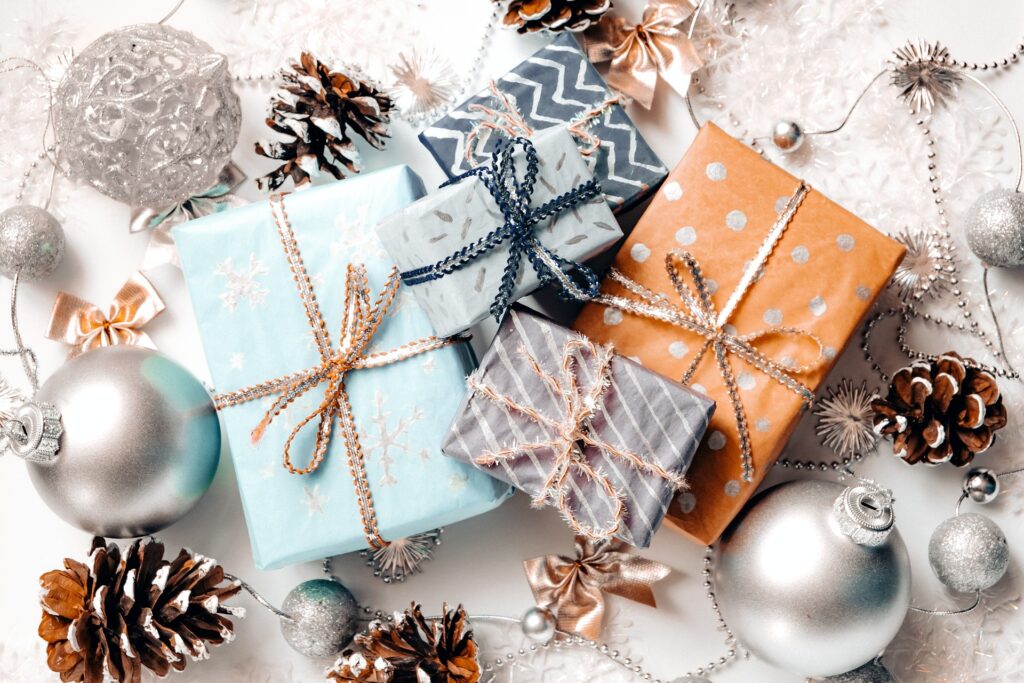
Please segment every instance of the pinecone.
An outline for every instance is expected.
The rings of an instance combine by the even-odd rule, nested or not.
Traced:
[[[583,31],[601,18],[612,6],[611,0],[512,0],[509,4],[503,23],[507,28],[515,27],[518,33],[534,32],[539,30],[558,31]]]
[[[346,650],[327,673],[328,680],[340,683],[476,683],[480,680],[481,672],[477,658],[477,647],[471,631],[466,628],[467,616],[461,605],[453,611],[443,606],[443,616],[440,621],[428,622],[423,616],[419,605],[413,604],[394,624],[372,623],[367,633],[356,636],[355,641],[361,651]]]
[[[180,672],[187,664],[186,654],[195,659],[208,657],[208,644],[219,644],[233,639],[233,623],[223,615],[245,615],[241,609],[227,607],[222,603],[240,590],[238,581],[225,582],[225,571],[213,560],[183,549],[173,561],[163,560],[164,544],[152,539],[137,540],[122,554],[118,546],[95,537],[87,564],[65,558],[63,570],[49,571],[41,577],[43,614],[38,633],[47,644],[47,665],[66,682],[102,683],[107,680],[139,683],[144,667],[163,677],[172,668]]]
[[[920,361],[898,371],[893,377],[886,398],[873,400],[874,428],[877,433],[893,437],[895,454],[911,464],[923,461],[932,464],[948,462],[960,467],[971,462],[975,454],[985,452],[995,440],[994,432],[1007,424],[1006,412],[995,378],[988,372],[967,366],[964,358],[950,351],[932,362]]]
[[[356,133],[377,149],[381,149],[390,136],[389,123],[393,103],[389,97],[369,84],[339,72],[335,72],[308,53],[303,51],[299,62],[282,74],[284,84],[271,100],[271,111],[266,123],[271,129],[290,138],[286,141],[256,142],[255,147],[256,154],[283,161],[282,165],[257,181],[260,188],[278,189],[290,176],[297,187],[308,183],[313,175],[325,171],[339,179],[359,172],[359,155],[351,133]]]

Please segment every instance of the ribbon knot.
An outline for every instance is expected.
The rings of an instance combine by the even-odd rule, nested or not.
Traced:
[[[535,233],[536,225],[562,211],[601,195],[600,187],[593,178],[536,208],[531,207],[534,187],[538,176],[538,157],[533,142],[523,137],[517,137],[499,145],[494,151],[490,165],[475,168],[447,182],[443,186],[459,182],[472,176],[478,178],[491,194],[503,217],[504,224],[434,264],[402,272],[401,277],[405,284],[413,286],[435,280],[464,267],[482,255],[508,242],[508,254],[499,289],[489,311],[496,320],[500,320],[511,304],[517,279],[525,256],[536,273],[541,287],[558,281],[562,295],[579,300],[590,299],[599,292],[599,282],[595,273],[586,266],[560,256],[542,244]],[[519,150],[525,158],[525,170],[518,174],[514,156]],[[575,272],[578,282],[571,276]]]

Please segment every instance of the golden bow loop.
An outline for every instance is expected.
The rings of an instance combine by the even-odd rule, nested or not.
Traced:
[[[110,345],[131,344],[155,348],[151,339],[141,328],[164,310],[164,303],[149,280],[138,271],[130,277],[117,293],[105,312],[95,305],[66,292],[59,292],[55,300],[47,333],[48,338],[70,344],[69,358],[90,350]]]
[[[612,594],[656,608],[652,585],[672,572],[666,565],[629,554],[627,544],[619,540],[595,542],[578,535],[575,540],[575,557],[548,555],[524,561],[524,568],[536,602],[555,612],[559,631],[579,634],[591,640],[599,639],[605,610],[604,594]]]
[[[641,22],[631,27],[622,16],[609,17],[597,23],[584,34],[588,56],[593,63],[611,61],[606,80],[612,88],[625,94],[646,108],[650,109],[659,75],[678,93],[685,97],[689,88],[691,75],[704,64],[682,25],[694,16],[697,4],[691,0],[656,0],[646,5]]]

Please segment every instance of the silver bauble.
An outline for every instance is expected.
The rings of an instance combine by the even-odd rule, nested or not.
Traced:
[[[674,679],[669,683],[712,683],[711,679],[701,676],[685,676],[678,678]]]
[[[1010,190],[1000,188],[986,193],[971,206],[966,215],[966,236],[969,247],[979,259],[990,265],[1000,267],[1016,267],[1024,265],[1024,194]]]
[[[823,677],[847,672],[875,658],[895,636],[909,608],[911,578],[909,557],[898,530],[893,528],[885,540],[876,546],[860,545],[842,533],[833,511],[834,501],[846,490],[842,485],[828,481],[809,480],[784,483],[758,494],[726,531],[720,542],[714,564],[715,593],[723,618],[742,645],[764,661],[802,676]]]
[[[350,643],[359,629],[359,608],[356,600],[350,591],[337,580],[316,579],[304,582],[295,587],[286,597],[281,610],[290,616],[291,620],[281,619],[281,631],[288,644],[299,653],[309,657],[323,657],[335,655]]]
[[[825,678],[822,683],[895,683],[895,680],[887,668],[879,662],[871,662],[852,671],[845,673]]]
[[[68,174],[82,179],[106,195],[131,205],[163,208],[183,201],[209,188],[228,161],[238,138],[241,119],[239,99],[233,89],[227,59],[190,33],[159,24],[144,24],[120,28],[103,35],[75,56],[56,90],[52,111],[60,165]]]
[[[975,503],[986,504],[996,499],[1000,490],[999,480],[994,472],[988,468],[978,467],[970,470],[965,477],[962,487],[964,495]]]
[[[524,635],[532,641],[540,643],[547,643],[555,636],[557,625],[557,618],[550,609],[540,606],[534,606],[525,613],[521,620],[521,628]]]
[[[988,517],[977,513],[965,513],[947,519],[936,528],[929,542],[928,552],[930,564],[939,581],[955,592],[972,593],[989,588],[1000,580],[1007,570],[1009,559],[1007,539],[998,525]]]
[[[181,365],[157,351],[135,346],[112,346],[89,351],[65,363],[41,387],[35,400],[55,406],[60,411],[63,430],[56,458],[49,464],[29,463],[32,482],[46,504],[64,520],[94,535],[122,538],[148,535],[168,526],[190,511],[208,489],[218,466],[220,448],[220,426],[211,398],[200,382]]]
[[[62,263],[65,247],[65,236],[59,221],[46,210],[30,205],[17,205],[0,213],[0,274],[12,279],[20,269],[21,277],[30,280],[40,280],[51,274]]]
[[[779,121],[774,125],[772,130],[771,139],[776,148],[785,153],[790,153],[795,151],[801,147],[805,139],[805,135],[801,127],[797,123],[790,121]]]

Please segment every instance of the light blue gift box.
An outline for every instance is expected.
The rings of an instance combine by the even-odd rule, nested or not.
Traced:
[[[396,539],[464,520],[497,507],[510,494],[507,485],[441,454],[440,445],[465,391],[465,377],[476,365],[468,343],[440,348],[384,367],[350,371],[346,384],[365,457],[366,470],[382,538]],[[267,200],[181,224],[173,232],[217,393],[233,391],[315,366],[320,360]],[[343,439],[337,425],[326,456],[318,471],[305,475],[292,474],[282,466],[284,442],[296,424],[316,409],[323,398],[325,384],[311,390],[276,417],[257,446],[250,437],[274,397],[226,407],[219,412],[230,445],[257,568],[270,569],[359,550],[367,546]],[[374,223],[426,194],[420,177],[404,165],[289,194],[284,202],[333,344],[337,344],[341,324],[346,266],[351,262],[365,263],[373,297],[382,289],[392,265],[373,230]],[[387,319],[374,337],[369,353],[387,350],[433,334],[430,322],[403,285]],[[316,419],[298,435],[291,449],[293,463],[302,468],[313,453]]]

